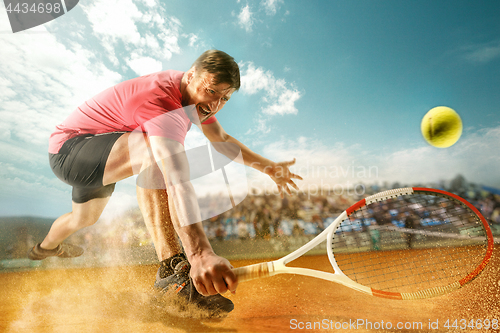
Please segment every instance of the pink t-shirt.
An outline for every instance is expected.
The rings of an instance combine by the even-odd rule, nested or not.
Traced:
[[[100,134],[114,132],[131,132],[139,128],[150,136],[159,136],[166,137],[184,144],[184,139],[192,124],[182,108],[182,96],[180,90],[181,80],[184,73],[179,71],[167,70],[125,81],[105,90],[87,101],[70,114],[68,118],[56,127],[56,131],[51,136],[49,142],[49,153],[56,154],[67,140],[82,134]],[[203,123],[208,124],[215,122],[217,118],[213,116]]]

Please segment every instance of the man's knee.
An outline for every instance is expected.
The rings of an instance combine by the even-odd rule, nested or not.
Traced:
[[[139,174],[137,178],[137,186],[147,189],[166,189],[164,178],[162,173],[156,163],[153,163],[143,169]]]
[[[75,228],[79,229],[90,226],[96,223],[99,218],[100,217],[110,198],[109,196],[105,198],[96,198],[83,203],[77,203],[73,202],[73,210],[71,216],[72,223]]]
[[[138,175],[137,181],[137,185],[142,188],[149,189],[165,189],[164,177],[152,153],[150,144],[147,136],[143,133],[131,133],[128,137],[130,160],[132,165],[133,173]]]

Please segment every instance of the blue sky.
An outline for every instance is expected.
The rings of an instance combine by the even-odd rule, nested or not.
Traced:
[[[6,12],[0,8],[0,111],[2,118],[0,125],[0,215],[34,215],[54,217],[70,210],[70,189],[51,174],[46,154],[50,132],[77,106],[100,91],[121,81],[155,71],[168,69],[187,70],[199,54],[210,48],[221,49],[232,55],[240,65],[243,85],[217,117],[226,130],[256,151],[276,161],[297,158],[296,170],[306,178],[298,184],[304,191],[323,186],[400,182],[404,184],[425,183],[451,179],[459,173],[474,182],[500,187],[498,147],[500,142],[500,4],[495,1],[309,1],[267,0],[263,1],[214,1],[100,0],[82,1],[71,11],[50,23],[16,34],[11,34]],[[420,120],[429,109],[441,105],[452,107],[461,115],[464,125],[463,137],[452,148],[440,149],[427,146],[420,133]],[[119,186],[108,210],[109,215],[134,203],[134,182],[132,178]],[[251,186],[270,186],[266,177],[249,171]]]

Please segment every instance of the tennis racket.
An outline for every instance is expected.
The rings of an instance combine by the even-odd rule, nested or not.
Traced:
[[[492,255],[494,241],[491,230],[486,220],[474,206],[459,196],[441,190],[415,187],[409,187],[382,192],[365,198],[348,208],[324,230],[307,244],[278,260],[236,268],[234,270],[239,282],[286,273],[303,275],[335,282],[367,294],[384,298],[410,300],[428,298],[448,293],[458,289],[474,279],[484,270]],[[298,267],[288,267],[287,264],[327,240],[327,253],[334,273]]]

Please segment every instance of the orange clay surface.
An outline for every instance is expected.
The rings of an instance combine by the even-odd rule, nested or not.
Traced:
[[[451,294],[427,300],[409,301],[389,300],[366,295],[333,283],[312,278],[289,275],[282,275],[241,283],[235,295],[227,295],[235,304],[235,310],[225,318],[202,319],[195,313],[181,315],[169,308],[160,308],[151,302],[151,289],[157,266],[142,266],[34,271],[0,274],[0,332],[62,332],[66,333],[101,332],[286,332],[372,332],[491,332],[495,330],[473,329],[469,326],[463,330],[459,330],[464,318],[470,326],[471,321],[500,320],[500,270],[497,246],[491,263],[481,275],[469,285]],[[312,256],[298,259],[293,266],[313,267],[330,267],[326,256]],[[253,261],[232,261],[235,267],[259,262]],[[458,318],[456,329],[444,327],[448,318],[450,326]],[[408,329],[398,330],[397,324],[406,325]],[[387,329],[389,322],[393,329]]]

